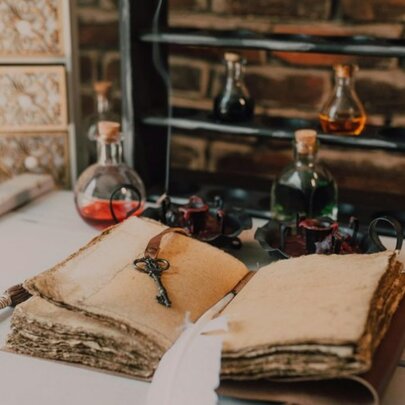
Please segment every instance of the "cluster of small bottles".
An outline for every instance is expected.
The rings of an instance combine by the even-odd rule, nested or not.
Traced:
[[[334,67],[335,73],[335,86],[332,93],[324,106],[321,110],[319,116],[320,123],[323,131],[329,133],[347,135],[359,135],[364,128],[366,121],[366,114],[363,106],[356,93],[354,85],[354,75],[357,68],[355,65],[337,65]],[[230,52],[226,52],[224,56],[224,61],[226,68],[226,73],[223,86],[219,94],[215,97],[214,101],[213,112],[216,119],[226,122],[243,122],[251,120],[254,114],[254,103],[244,82],[244,76],[246,61],[238,53]]]
[[[97,112],[87,120],[88,162],[91,166],[80,176],[75,189],[75,198],[77,209],[84,220],[100,228],[106,227],[131,215],[138,215],[142,212],[145,200],[145,190],[142,180],[135,171],[122,162],[122,151],[119,118],[112,110],[109,95],[112,82],[100,81],[94,84],[96,98]],[[273,218],[282,221],[294,221],[297,215],[311,217],[327,216],[335,220],[337,216],[337,189],[336,182],[328,171],[317,163],[316,156],[319,143],[316,131],[307,129],[295,132],[294,151],[294,162],[283,171],[273,184],[271,192],[271,210]],[[354,74],[357,68],[353,65],[336,65],[335,70],[335,86],[331,95],[319,114],[320,124],[324,132],[349,135],[359,135],[364,128],[366,121],[366,113],[354,89]],[[226,76],[222,89],[215,99],[213,110],[215,118],[221,121],[240,123],[253,119],[255,104],[244,82],[244,77],[246,62],[237,52],[225,52],[224,59],[226,70]]]
[[[330,172],[316,161],[318,147],[317,132],[311,129],[304,129],[295,132],[294,149],[294,162],[285,169],[273,184],[271,192],[271,212],[274,219],[285,222],[296,221],[297,215],[312,218],[325,216],[337,220],[337,185]],[[335,86],[329,98],[319,113],[319,120],[323,132],[344,135],[359,135],[363,131],[366,121],[366,114],[363,106],[356,93],[354,85],[354,75],[357,69],[356,65],[346,65],[342,64],[334,66],[335,76]],[[254,103],[244,82],[244,74],[246,62],[239,54],[232,52],[226,52],[224,58],[226,69],[226,75],[223,87],[218,95],[214,100],[213,112],[216,119],[226,122],[242,122],[252,120],[254,113]]]

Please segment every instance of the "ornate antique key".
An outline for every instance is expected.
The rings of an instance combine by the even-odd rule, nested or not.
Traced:
[[[159,258],[155,259],[150,257],[142,257],[144,258],[137,259],[133,262],[136,269],[145,273],[153,279],[157,286],[158,292],[156,296],[157,301],[162,305],[169,307],[171,306],[171,302],[169,298],[166,290],[161,280],[161,276],[163,271],[167,270],[171,266],[167,260]]]
[[[133,264],[134,264],[136,270],[146,273],[148,276],[152,278],[156,285],[159,293],[155,296],[158,303],[167,307],[171,307],[171,303],[167,291],[164,286],[161,279],[163,272],[169,269],[170,265],[168,260],[158,257],[158,255],[162,238],[167,234],[173,232],[180,233],[184,235],[188,234],[181,228],[168,228],[151,239],[146,248],[144,253],[144,257],[134,260]]]

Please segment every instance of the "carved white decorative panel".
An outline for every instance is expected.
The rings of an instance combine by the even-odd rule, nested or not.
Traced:
[[[0,134],[0,182],[1,182],[17,174],[26,172],[41,173],[47,173],[52,175],[57,184],[66,186],[68,183],[69,162],[68,155],[68,137],[67,133],[62,132],[60,133],[34,134],[21,133],[23,134]]]
[[[62,0],[0,0],[0,57],[17,57],[61,56],[64,54],[63,33],[63,11]]]
[[[67,129],[67,108],[65,71],[64,67],[58,66],[15,66],[11,67],[0,67],[0,132],[20,131],[63,130]]]

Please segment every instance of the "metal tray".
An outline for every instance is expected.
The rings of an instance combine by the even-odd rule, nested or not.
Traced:
[[[356,245],[361,253],[373,253],[386,250],[386,248],[380,239],[379,226],[383,225],[390,226],[394,229],[396,241],[395,250],[400,251],[403,243],[403,231],[402,226],[395,218],[384,216],[373,219],[367,228],[359,230],[354,236]],[[264,250],[268,252],[271,262],[291,258],[288,254],[279,248],[280,234],[280,225],[276,220],[271,220],[263,226],[257,229],[254,236]],[[347,226],[339,226],[339,231],[341,234],[353,236],[353,229]]]

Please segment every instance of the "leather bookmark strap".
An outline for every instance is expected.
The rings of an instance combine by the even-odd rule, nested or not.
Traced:
[[[156,299],[158,303],[168,308],[171,307],[171,301],[167,291],[162,281],[162,274],[169,269],[170,265],[169,261],[163,258],[158,257],[162,239],[166,235],[174,232],[187,235],[185,231],[181,228],[169,228],[150,239],[144,253],[144,257],[137,259],[133,262],[135,269],[146,274],[155,282],[157,289]]]
[[[182,228],[176,227],[178,228],[168,228],[162,232],[155,236],[151,238],[145,250],[144,257],[146,258],[157,259],[158,257],[161,242],[164,236],[168,234],[173,232],[181,234],[188,236],[187,232]]]
[[[249,271],[238,283],[231,291],[234,295],[237,295],[245,286],[256,273],[255,271]]]

